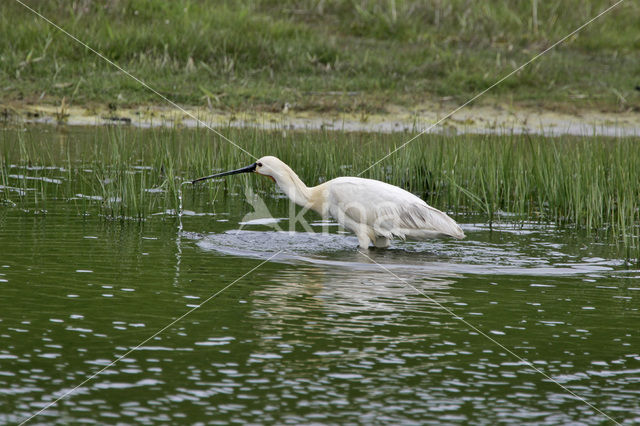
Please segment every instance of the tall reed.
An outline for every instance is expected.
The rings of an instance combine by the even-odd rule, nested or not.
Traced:
[[[573,137],[550,138],[528,135],[466,135],[458,136],[428,135],[417,140],[365,172],[362,176],[382,180],[402,187],[422,197],[430,204],[458,215],[482,213],[492,222],[500,211],[514,213],[514,220],[533,220],[584,229],[597,234],[612,236],[638,257],[640,181],[640,145],[635,138]],[[13,202],[35,202],[41,204],[50,196],[73,198],[80,208],[97,208],[105,217],[143,220],[153,213],[177,210],[178,191],[183,181],[221,170],[249,164],[255,160],[204,129],[154,129],[144,130],[114,127],[75,131],[64,134],[44,134],[35,129],[25,132],[3,132],[0,138],[0,183],[3,187],[0,197]],[[256,156],[275,155],[292,166],[309,186],[343,175],[357,175],[410,138],[411,133],[373,134],[318,131],[300,132],[223,128],[228,137]],[[224,183],[212,182],[186,188],[205,197],[242,191],[243,179],[226,179]],[[277,191],[269,180],[253,179],[256,191],[268,194]],[[67,176],[63,185],[50,185],[46,179]]]

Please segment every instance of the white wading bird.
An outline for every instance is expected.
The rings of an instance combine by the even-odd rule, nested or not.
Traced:
[[[377,247],[388,247],[390,240],[395,237],[400,238],[426,239],[448,236],[460,239],[466,237],[456,222],[444,213],[428,205],[420,198],[398,187],[380,181],[355,177],[339,177],[314,187],[307,187],[292,169],[278,158],[271,156],[264,156],[254,163],[241,169],[220,173],[193,180],[192,183],[212,178],[241,173],[254,172],[271,178],[292,201],[301,206],[316,211],[324,217],[330,216],[334,218],[344,227],[355,233],[362,249],[367,249],[372,242]]]

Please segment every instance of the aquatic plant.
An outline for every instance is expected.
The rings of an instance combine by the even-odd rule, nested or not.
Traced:
[[[416,193],[432,205],[460,216],[482,213],[490,220],[533,220],[586,230],[597,236],[612,237],[638,257],[640,181],[640,146],[634,138],[580,137],[548,137],[512,134],[508,135],[427,135],[368,170],[363,176],[383,180]],[[4,131],[0,137],[0,179],[2,199],[34,205],[41,210],[49,197],[66,197],[84,211],[96,211],[108,218],[144,220],[154,213],[174,213],[178,207],[178,193],[182,181],[250,163],[255,160],[204,129],[139,129],[109,127],[52,134],[50,129],[31,128],[26,131]],[[224,133],[256,156],[275,155],[292,166],[309,186],[338,176],[359,174],[409,138],[411,133],[380,134],[327,131],[274,131],[226,128]],[[249,178],[257,193],[272,194],[277,190],[269,180],[250,176],[182,188],[193,198],[209,199],[243,193],[242,187]]]

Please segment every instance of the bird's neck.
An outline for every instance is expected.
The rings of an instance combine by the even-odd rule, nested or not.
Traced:
[[[274,176],[276,183],[283,192],[287,195],[290,200],[299,205],[305,207],[312,207],[309,205],[313,196],[313,188],[308,188],[297,175],[293,170],[288,167],[277,176]]]

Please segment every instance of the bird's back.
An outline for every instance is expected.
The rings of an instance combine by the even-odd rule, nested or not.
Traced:
[[[450,236],[456,238],[464,238],[464,234],[456,222],[444,213],[426,204],[422,199],[399,187],[375,180],[355,177],[341,177],[328,181],[325,185],[330,214],[340,221],[341,216],[348,223],[353,223],[368,226],[373,237],[398,238],[431,238],[443,236]]]

